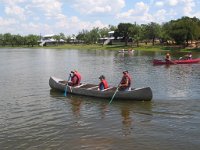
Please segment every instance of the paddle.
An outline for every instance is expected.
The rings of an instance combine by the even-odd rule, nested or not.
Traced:
[[[67,91],[68,83],[71,77],[71,73],[68,78],[65,90],[64,94],[65,98],[67,95]]]
[[[178,64],[170,59],[165,59],[167,65],[168,61],[169,62],[173,64]]]
[[[111,104],[119,88],[119,85],[121,84],[119,84],[111,99],[109,103],[110,104]]]
[[[171,60],[168,61],[172,63],[174,64],[178,64],[177,63]]]

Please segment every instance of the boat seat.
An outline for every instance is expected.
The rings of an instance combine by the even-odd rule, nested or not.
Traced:
[[[59,81],[57,82],[65,85],[67,85],[67,81],[63,80],[65,81]]]
[[[100,91],[106,91],[113,88],[114,87],[110,87],[108,88]]]
[[[73,87],[75,88],[78,88],[83,86],[87,84],[82,84],[77,86]]]
[[[87,88],[87,90],[91,90],[97,88],[99,86],[93,86],[95,87]]]

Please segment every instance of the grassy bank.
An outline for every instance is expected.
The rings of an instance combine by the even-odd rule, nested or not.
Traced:
[[[200,52],[200,50],[199,48],[195,49],[188,49],[178,48],[178,50],[176,46],[172,47],[174,46],[169,47],[160,45],[154,45],[154,46],[151,44],[145,45],[147,44],[140,44],[139,47],[133,46],[135,47],[130,46],[118,45],[104,45],[104,46],[100,44],[63,44],[65,45],[61,45],[45,46],[44,47],[38,46],[31,47],[25,46],[13,47],[9,46],[1,47],[0,48],[33,48],[56,49],[70,49],[87,50],[116,50],[127,49],[131,49],[145,51],[172,51],[176,50],[186,52],[191,51]]]
[[[44,48],[48,48],[65,49],[76,49],[83,50],[81,49],[90,50],[115,50],[130,49],[146,51],[162,51],[164,50],[162,46],[158,46],[142,45],[138,47],[127,46],[123,45],[103,45],[105,46],[98,44],[66,44],[64,45],[55,46],[51,46],[43,47]]]
[[[143,51],[182,51],[180,52],[197,51],[195,52],[199,51],[200,53],[200,49],[199,48],[195,49],[191,49],[177,48],[177,46],[171,46],[155,45],[154,46],[151,44],[140,44],[139,47],[133,46],[133,47],[129,45],[130,46],[120,45],[103,45],[105,46],[98,44],[67,44],[63,45],[56,46],[52,46],[42,47],[44,48],[48,48],[65,49],[76,49],[83,50],[81,49],[92,50],[114,50],[131,49]]]

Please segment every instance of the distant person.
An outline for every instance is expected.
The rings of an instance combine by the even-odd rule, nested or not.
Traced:
[[[107,89],[109,87],[104,75],[102,75],[99,77],[100,81],[98,90],[102,90],[100,91]]]
[[[123,72],[123,76],[119,85],[119,90],[122,91],[126,91],[130,90],[131,86],[131,78],[128,72],[128,70],[124,71]]]
[[[192,60],[192,53],[190,52],[186,55],[186,59],[190,60],[191,58]]]
[[[76,70],[72,71],[71,70],[71,75],[70,73],[71,79],[68,83],[69,86],[75,86],[80,85],[81,79],[81,74]]]
[[[170,62],[171,60],[171,56],[169,52],[167,52],[165,56],[165,60],[166,62]]]

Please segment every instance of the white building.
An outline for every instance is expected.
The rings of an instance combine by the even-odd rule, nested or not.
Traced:
[[[62,39],[61,38],[58,42],[54,37],[56,35],[52,34],[48,34],[50,35],[45,35],[42,37],[41,37],[40,41],[38,41],[40,46],[54,45],[60,43],[58,44],[62,43],[62,45],[65,41]]]

